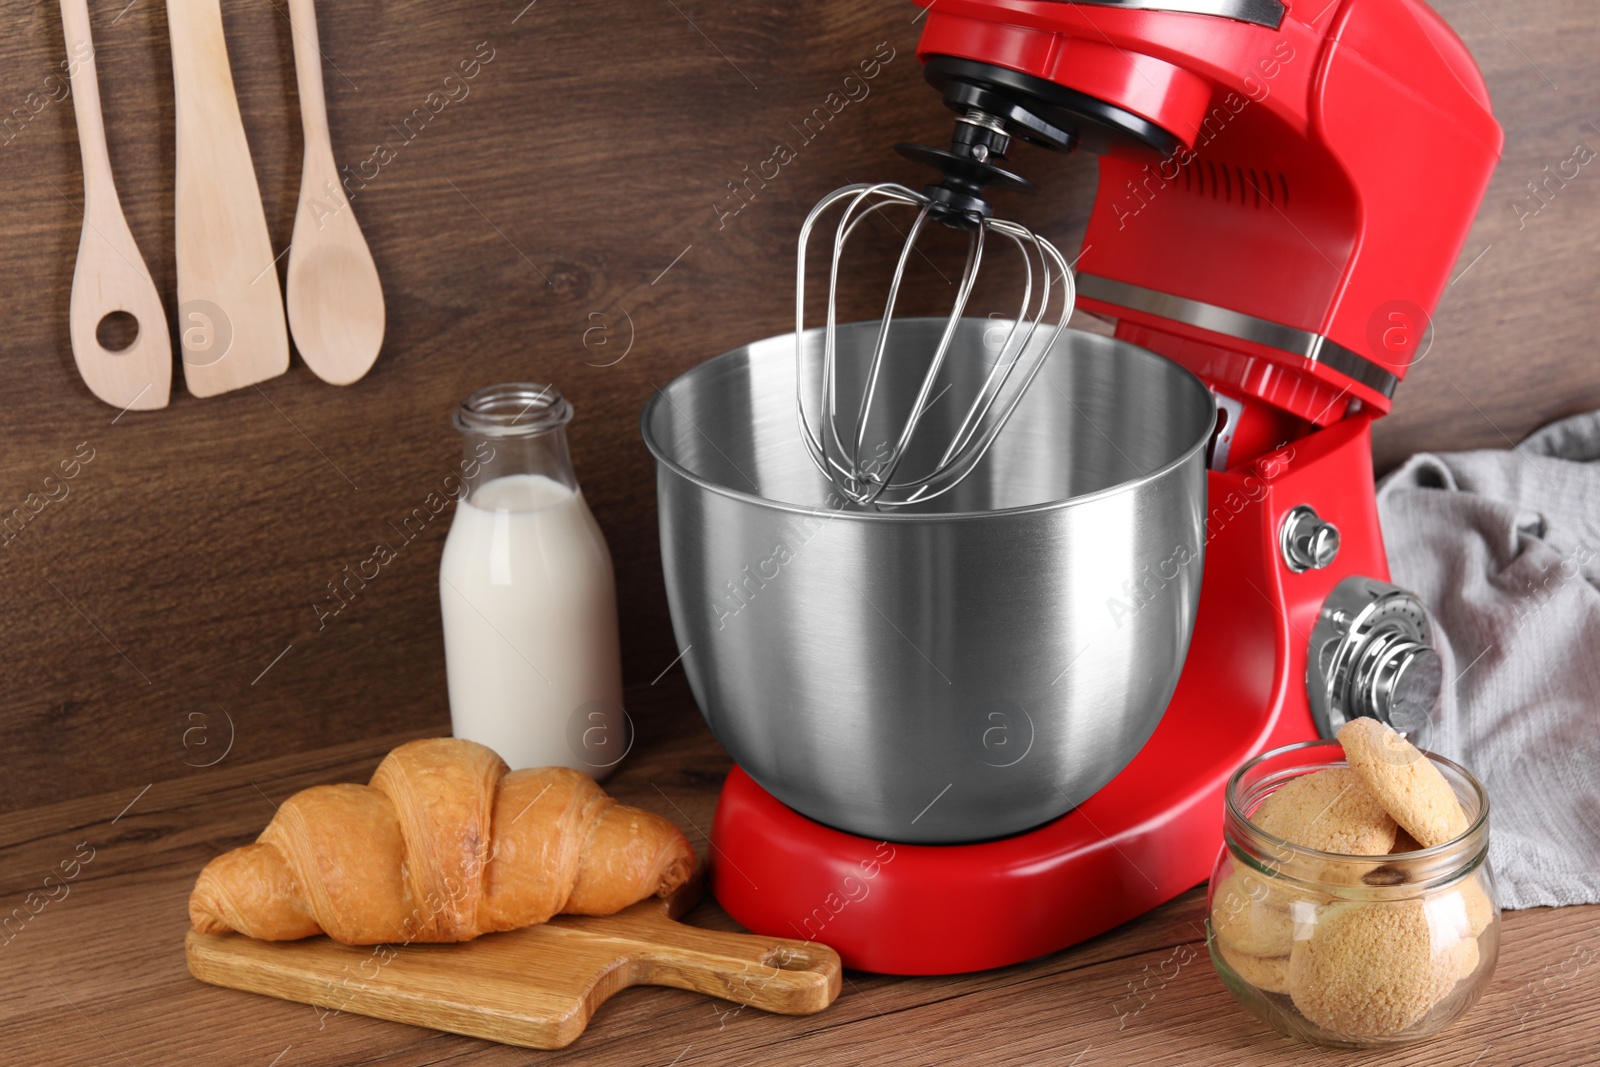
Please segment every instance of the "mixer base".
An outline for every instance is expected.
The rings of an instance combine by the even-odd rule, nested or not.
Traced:
[[[710,863],[712,891],[726,910],[748,929],[768,935],[819,941],[837,950],[847,967],[881,973],[915,975],[961,973],[1009,965],[1059,950],[1127,921],[1205,880],[1220,843],[1221,811],[1213,797],[1198,797],[1176,810],[1156,811],[1170,796],[1152,797],[1139,778],[1123,775],[1085,805],[1035,831],[988,843],[936,846],[878,842],[825,827],[781,804],[736,766],[724,786],[713,827]],[[1225,775],[1237,762],[1231,757],[1215,769]]]

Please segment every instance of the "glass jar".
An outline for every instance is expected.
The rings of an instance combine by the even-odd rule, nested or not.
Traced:
[[[583,497],[570,463],[565,428],[574,413],[570,404],[549,384],[509,383],[479,389],[464,400],[453,420],[463,437],[462,479],[465,484],[444,546],[440,570],[440,592],[453,734],[491,746],[513,768],[566,765],[603,778],[626,753],[633,736],[623,708],[614,573],[606,542]]]
[[[1208,889],[1207,943],[1214,964],[1228,989],[1251,1012],[1285,1035],[1320,1044],[1341,1047],[1370,1047],[1406,1043],[1437,1032],[1468,1011],[1487,985],[1497,960],[1500,923],[1489,862],[1489,803],[1484,789],[1469,772],[1447,759],[1425,752],[1455,792],[1470,824],[1461,836],[1434,847],[1383,856],[1348,856],[1292,845],[1249,821],[1263,800],[1294,778],[1327,768],[1349,766],[1337,741],[1313,741],[1275,749],[1243,765],[1226,787],[1223,844]]]

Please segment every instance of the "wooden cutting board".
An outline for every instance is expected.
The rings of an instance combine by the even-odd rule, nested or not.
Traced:
[[[686,989],[782,1014],[807,1014],[827,1008],[841,989],[841,963],[835,951],[817,943],[706,930],[675,921],[699,898],[701,880],[697,877],[671,898],[646,900],[608,917],[559,916],[545,924],[453,944],[345,946],[321,936],[300,941],[263,942],[237,934],[214,936],[188,931],[185,954],[191,974],[208,983],[344,1011],[532,1048],[551,1049],[566,1047],[583,1033],[593,1013],[612,995],[633,985],[661,985]]]

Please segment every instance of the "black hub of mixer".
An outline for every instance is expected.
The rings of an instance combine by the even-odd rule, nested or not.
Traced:
[[[897,144],[899,154],[940,169],[944,180],[925,187],[925,193],[933,199],[942,222],[968,228],[993,214],[985,195],[990,187],[1033,192],[1036,186],[994,163],[1005,159],[1012,137],[1052,150],[1069,152],[1080,146],[1101,155],[1115,145],[1137,145],[1167,156],[1180,146],[1176,136],[1125,109],[1036,77],[986,63],[946,56],[934,56],[925,63],[926,80],[942,91],[946,105],[959,114],[949,150],[914,144]]]
[[[934,166],[943,173],[943,181],[925,186],[924,191],[933,202],[931,213],[942,222],[960,228],[971,228],[993,213],[984,193],[991,186],[1025,192],[1036,192],[1035,184],[996,165],[993,160],[1004,159],[1004,148],[997,149],[986,143],[987,138],[969,132],[974,129],[987,129],[976,124],[984,117],[978,112],[958,122],[950,150],[905,143],[897,145],[897,151],[907,158]],[[1002,131],[998,138],[1007,139]],[[964,135],[973,139],[963,141]]]

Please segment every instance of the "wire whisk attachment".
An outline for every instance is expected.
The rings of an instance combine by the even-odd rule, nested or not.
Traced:
[[[893,182],[848,185],[825,196],[810,212],[800,232],[796,274],[796,409],[802,440],[813,462],[850,502],[863,507],[893,508],[931,501],[959,485],[984,458],[1037,375],[1072,313],[1077,293],[1068,262],[1053,244],[1018,223],[992,217],[953,213],[928,196]],[[986,245],[995,234],[1010,240],[1021,254],[1026,271],[1018,314],[994,328],[1005,336],[980,384],[955,422],[954,432],[942,446],[917,437],[933,405],[961,401],[948,396],[960,376],[946,374],[945,387],[935,393],[984,260]],[[895,309],[908,264],[931,220],[968,232],[966,258],[951,311],[921,375],[894,373],[889,380],[909,384],[915,395],[888,397],[883,369],[890,333],[896,326]],[[899,253],[875,341],[865,354],[865,366],[839,366],[837,303],[841,259],[847,242],[860,224],[875,212],[900,207],[916,211]],[[842,203],[844,209],[834,232],[821,361],[808,361],[805,316],[806,266],[811,233],[825,213]]]

